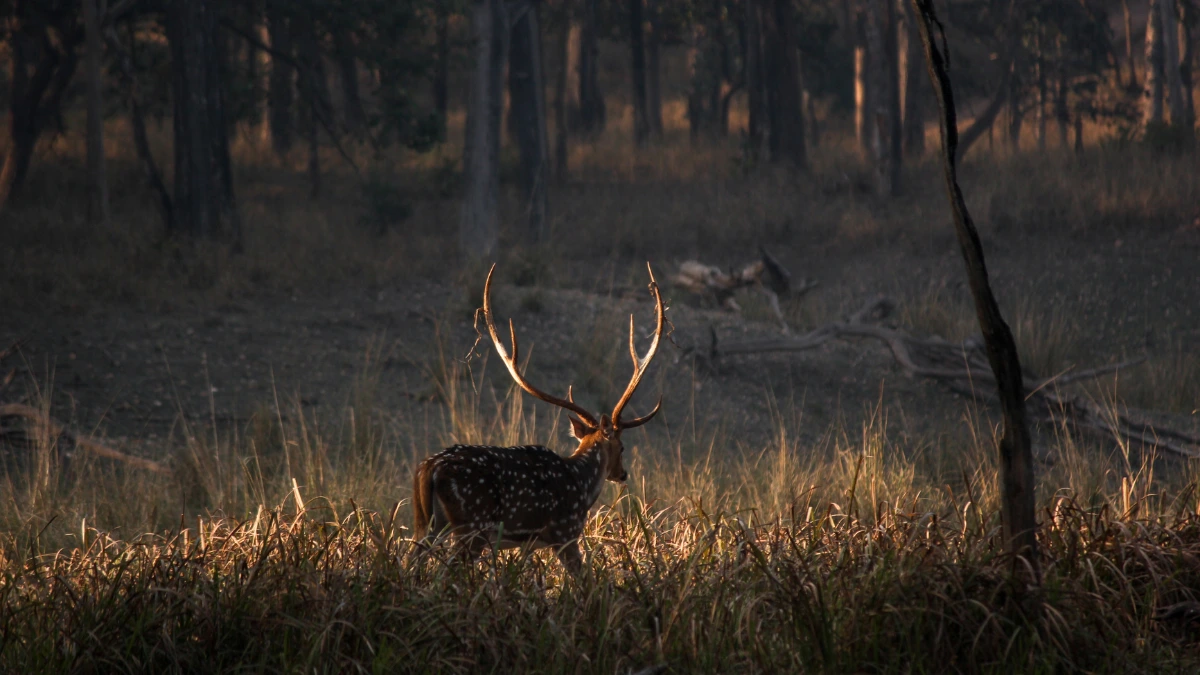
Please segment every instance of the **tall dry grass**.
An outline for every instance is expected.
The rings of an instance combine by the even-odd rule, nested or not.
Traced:
[[[1194,598],[1200,542],[1195,467],[1156,472],[1154,458],[1125,447],[1110,455],[1064,432],[1054,442],[1054,463],[1039,473],[1043,583],[1035,592],[1013,592],[999,531],[994,429],[984,417],[967,416],[976,440],[957,447],[913,441],[895,433],[882,407],[860,429],[828,428],[813,443],[798,440],[806,422],[793,406],[767,401],[775,412],[772,441],[751,447],[718,421],[693,420],[671,435],[650,426],[627,436],[629,484],[607,489],[583,536],[587,562],[582,578],[568,578],[549,554],[488,554],[476,565],[445,564],[442,553],[423,554],[407,539],[409,480],[414,463],[437,448],[454,443],[564,443],[561,416],[527,404],[515,389],[492,390],[484,373],[441,356],[426,365],[436,403],[428,418],[401,417],[372,406],[380,350],[369,349],[350,406],[336,419],[317,418],[297,405],[275,400],[243,427],[182,426],[174,444],[156,448],[173,459],[174,479],[75,458],[64,464],[50,439],[37,439],[36,461],[9,469],[0,496],[6,506],[0,531],[0,668],[14,673],[95,670],[222,672],[232,669],[403,672],[622,672],[662,662],[679,671],[1179,672],[1196,666],[1195,655],[1178,641],[1187,629],[1150,620],[1158,607]]]

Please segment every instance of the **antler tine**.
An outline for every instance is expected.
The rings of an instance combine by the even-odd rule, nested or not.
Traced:
[[[514,324],[510,318],[509,324],[512,347],[512,356],[507,352],[500,338],[492,315],[490,298],[492,279],[496,265],[493,264],[486,279],[483,297],[483,311],[485,322],[497,352],[514,380],[522,389],[534,397],[573,412],[589,425],[599,428],[599,424],[593,415],[570,400],[564,400],[545,393],[532,386],[520,372],[517,366],[518,346]]]
[[[651,279],[649,287],[656,300],[656,327],[653,338],[645,357],[638,358],[634,341],[635,336],[633,316],[631,314],[630,331],[630,351],[634,366],[634,373],[628,386],[616,405],[612,417],[614,425],[618,428],[627,428],[648,422],[658,411],[658,405],[651,413],[628,424],[621,424],[620,419],[621,413],[637,388],[651,361],[657,352],[665,320],[665,311],[662,301],[661,295],[649,263],[646,264]]]

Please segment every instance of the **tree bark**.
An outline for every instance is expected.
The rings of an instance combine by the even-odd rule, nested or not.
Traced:
[[[1123,19],[1124,25],[1126,60],[1128,65],[1129,79],[1129,86],[1131,90],[1135,90],[1139,88],[1137,71],[1134,55],[1133,38],[1133,26],[1129,9],[1128,0],[1122,0]]]
[[[1161,14],[1158,8],[1160,0],[1149,0],[1149,4],[1145,37],[1145,69],[1142,100],[1142,121],[1143,127],[1162,123],[1164,119],[1164,90],[1163,73],[1164,69],[1163,46],[1161,32]]]
[[[748,117],[747,142],[753,159],[761,156],[768,118],[766,110],[766,86],[763,65],[762,26],[759,0],[744,0],[746,36],[744,60],[745,78],[748,102]]]
[[[867,41],[866,17],[862,9],[862,5],[858,5],[858,9],[853,16],[854,42],[853,50],[854,62],[855,133],[858,147],[864,158],[873,159],[871,112],[874,106],[872,98],[874,93],[870,87],[870,75],[871,67]]]
[[[902,93],[903,97],[903,152],[910,157],[921,157],[925,151],[925,120],[923,59],[921,51],[920,36],[915,15],[909,3],[900,0],[903,11],[903,46],[900,52],[902,62],[901,75],[903,79]]]
[[[537,5],[532,5],[513,23],[509,59],[509,91],[511,103],[511,117],[521,156],[521,185],[523,205],[528,224],[526,235],[527,241],[536,244],[546,239],[546,186],[548,170],[548,150],[539,26]]]
[[[956,233],[967,271],[971,291],[1002,408],[1004,425],[999,447],[1003,529],[1008,551],[1012,554],[1014,572],[1022,570],[1017,557],[1023,557],[1033,565],[1034,583],[1038,583],[1037,529],[1033,456],[1026,412],[1023,378],[1018,354],[1013,336],[1000,311],[990,286],[982,245],[957,181],[957,122],[952,90],[943,55],[935,42],[932,32],[937,22],[932,0],[911,0],[921,17],[920,29],[928,67],[941,113],[942,162],[946,186],[953,213]]]
[[[1037,91],[1037,107],[1035,113],[1037,149],[1044,152],[1047,137],[1049,96],[1046,68],[1046,60],[1044,54],[1044,28],[1039,24],[1035,37],[1035,79]]]
[[[884,109],[885,124],[882,125],[881,132],[888,147],[887,152],[890,160],[886,166],[886,175],[880,175],[884,183],[879,187],[886,188],[886,195],[895,196],[900,193],[900,182],[903,160],[903,130],[901,114],[898,25],[899,20],[896,10],[896,0],[882,0],[885,8],[881,16],[885,19],[882,45],[884,51],[882,59],[886,96]]]
[[[1182,80],[1180,74],[1180,56],[1178,30],[1176,14],[1176,0],[1157,0],[1161,17],[1162,55],[1167,102],[1172,126],[1183,128],[1186,117]]]
[[[579,44],[578,67],[580,119],[580,129],[585,133],[595,133],[604,129],[606,122],[606,105],[599,85],[598,70],[598,35],[599,29],[597,11],[598,0],[582,0],[581,34]]]
[[[359,72],[355,36],[348,30],[341,28],[333,32],[334,48],[342,96],[344,127],[351,133],[359,133],[366,126],[366,115],[361,96],[359,84]]]
[[[268,123],[272,148],[279,159],[285,159],[292,147],[294,140],[294,129],[293,116],[295,72],[290,63],[271,55],[270,62],[268,89]],[[267,28],[272,50],[281,54],[291,55],[293,51],[287,16],[279,4],[280,0],[270,0],[267,5]]]
[[[508,52],[508,19],[503,0],[473,0],[471,10],[474,65],[470,81],[464,150],[465,195],[460,224],[460,247],[466,258],[481,260],[493,255],[498,245],[499,158],[501,123],[503,104],[503,75]]]
[[[142,167],[147,184],[155,194],[165,231],[174,231],[175,227],[172,201],[153,156],[148,139],[134,64],[136,39],[134,35],[132,26],[128,26],[129,50],[123,49],[115,30],[110,27],[105,35],[110,47],[117,55],[120,66],[122,83],[129,109],[131,130],[136,152]]]
[[[220,233],[223,219],[229,223],[235,240],[241,235],[236,212],[222,88],[220,54],[217,47],[218,9],[215,0],[172,0],[166,4],[166,26],[171,55],[175,168],[175,217],[181,229],[192,236],[214,238]]]
[[[797,168],[804,168],[806,164],[805,130],[800,88],[800,78],[797,46],[795,34],[795,17],[791,0],[771,0],[771,4],[764,13],[764,33],[766,48],[769,125],[768,148],[772,162],[786,162]]]
[[[577,28],[572,20],[571,7],[564,1],[562,8],[562,24],[557,51],[559,64],[555,85],[554,107],[555,119],[555,170],[556,182],[561,185],[566,183],[569,173],[569,162],[568,133],[569,128],[568,115],[569,76],[572,68],[571,57],[572,36],[577,34]]]
[[[110,208],[103,139],[103,77],[102,72],[103,46],[97,0],[82,0],[85,31],[86,59],[87,131],[87,161],[90,181],[89,208],[89,218],[107,228],[110,224]]]
[[[74,73],[77,62],[75,47],[83,37],[82,33],[49,26],[33,7],[33,0],[17,0],[11,19],[9,48],[11,59],[9,109],[7,121],[9,144],[0,173],[0,208],[7,206],[12,197],[19,193],[31,162],[38,137],[45,121],[57,108],[57,101]],[[57,40],[50,35],[53,27],[57,35]]]
[[[433,83],[434,105],[440,119],[444,122],[448,113],[448,80],[450,51],[449,46],[449,18],[450,12],[445,3],[437,3],[436,28],[436,59],[434,67]]]
[[[662,28],[659,9],[657,0],[647,0],[647,10],[649,21],[649,31],[646,42],[646,91],[648,124],[651,135],[657,138],[662,138],[664,131],[662,105],[661,78],[661,56]]]
[[[1055,76],[1054,113],[1059,139],[1059,147],[1064,149],[1068,147],[1068,143],[1070,119],[1070,112],[1068,106],[1068,78],[1065,67],[1061,35],[1057,38],[1055,55],[1056,61]]]
[[[1179,23],[1179,37],[1178,41],[1180,56],[1180,63],[1179,67],[1184,107],[1183,129],[1194,130],[1196,118],[1195,113],[1193,74],[1193,64],[1195,53],[1195,46],[1193,33],[1197,19],[1197,9],[1194,0],[1180,0],[1181,19]]]
[[[1022,90],[1020,79],[1017,74],[1018,62],[1014,59],[1010,65],[1010,72],[1007,87],[1007,97],[1008,125],[1007,134],[1009,147],[1013,153],[1019,152],[1022,126],[1024,116]]]
[[[875,192],[880,196],[892,196],[898,191],[896,164],[898,159],[894,156],[891,133],[893,126],[891,118],[892,80],[889,76],[893,59],[889,58],[887,35],[888,29],[887,10],[881,6],[881,1],[890,6],[889,0],[866,0],[863,5],[865,30],[866,60],[869,66],[866,76],[866,85],[870,93],[871,107],[866,110],[866,122],[875,177]]]
[[[629,0],[629,19],[631,62],[631,77],[633,100],[633,116],[634,138],[637,148],[645,147],[648,143],[650,131],[647,104],[643,0]]]

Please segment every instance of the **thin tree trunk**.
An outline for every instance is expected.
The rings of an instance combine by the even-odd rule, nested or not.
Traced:
[[[66,36],[69,41],[62,46],[65,51],[61,53],[48,34],[48,27],[36,19],[37,13],[30,9],[30,0],[17,0],[10,26],[9,50],[11,57],[9,108],[7,130],[9,145],[0,174],[0,208],[7,206],[11,198],[19,193],[32,159],[37,140],[45,120],[57,113],[58,101],[74,73],[76,65],[75,46],[81,36]]]
[[[604,129],[606,122],[606,105],[599,85],[598,70],[598,59],[599,55],[598,42],[599,23],[597,4],[599,0],[582,0],[581,32],[579,46],[579,85],[580,129],[586,133],[594,133]]]
[[[889,135],[892,126],[888,116],[890,109],[889,65],[885,38],[887,18],[879,0],[867,0],[864,4],[866,58],[869,68],[866,77],[866,85],[871,94],[871,107],[866,110],[869,139],[875,177],[875,191],[880,196],[891,196],[896,186],[892,183],[893,167],[896,159],[892,154],[892,143]]]
[[[797,168],[804,168],[806,164],[805,130],[800,89],[800,78],[795,30],[795,19],[791,0],[772,0],[772,6],[765,13],[764,30],[766,47],[769,118],[770,131],[768,145],[772,162],[787,162]]]
[[[1180,52],[1178,42],[1178,30],[1176,14],[1176,0],[1159,0],[1159,9],[1161,17],[1162,57],[1168,106],[1172,125],[1182,128],[1186,117],[1182,82],[1180,74]]]
[[[82,0],[85,31],[86,60],[87,124],[87,160],[91,186],[89,198],[89,218],[107,228],[110,224],[110,208],[103,139],[103,89],[102,70],[103,46],[98,13],[97,0]]]
[[[268,98],[268,121],[272,147],[278,158],[283,159],[290,153],[294,140],[294,130],[293,117],[295,70],[285,60],[271,56],[270,61],[270,68]],[[272,51],[291,56],[292,52],[292,43],[286,14],[279,4],[280,0],[270,0],[267,6],[267,27]]]
[[[1045,151],[1048,122],[1048,112],[1049,96],[1046,72],[1046,60],[1044,56],[1043,27],[1038,25],[1035,40],[1035,79],[1037,90],[1037,106],[1035,114],[1037,147],[1039,151]]]
[[[334,49],[342,97],[345,129],[352,133],[360,132],[366,126],[366,114],[360,93],[357,51],[354,34],[343,28],[333,31]]]
[[[855,107],[855,131],[858,147],[865,158],[873,158],[871,111],[874,106],[869,75],[871,68],[867,39],[866,16],[860,9],[854,16],[854,85]]]
[[[115,30],[110,27],[106,35],[110,48],[117,54],[121,72],[121,78],[129,109],[131,130],[136,152],[142,167],[147,184],[155,194],[165,230],[169,232],[175,229],[172,201],[153,156],[148,139],[137,79],[134,68],[136,39],[132,25],[128,25],[129,51],[123,49]]]
[[[898,26],[898,18],[896,10],[896,0],[881,0],[885,6],[881,18],[885,19],[882,44],[884,52],[881,60],[884,71],[885,92],[884,111],[884,124],[881,130],[890,160],[886,168],[885,184],[887,194],[894,196],[899,194],[903,159],[903,131],[901,113]]]
[[[662,28],[659,9],[657,0],[647,0],[647,9],[649,20],[649,31],[646,42],[646,89],[648,124],[651,135],[660,139],[664,133],[662,104],[661,79],[661,56]]]
[[[1056,41],[1056,77],[1054,101],[1054,112],[1059,138],[1059,147],[1065,149],[1068,145],[1070,114],[1068,106],[1068,81],[1065,67],[1061,35]]]
[[[175,174],[175,220],[185,232],[194,236],[212,238],[220,233],[222,220],[229,221],[235,238],[241,235],[235,205],[222,90],[220,56],[217,46],[218,10],[213,0],[191,0],[187,2],[171,2],[167,4],[166,23],[172,61]]]
[[[633,116],[634,138],[637,147],[645,147],[648,143],[650,130],[647,106],[643,0],[629,0],[629,19],[631,62],[631,79],[633,98]]]
[[[578,32],[571,15],[571,7],[564,1],[562,11],[562,24],[558,46],[559,67],[555,85],[554,107],[555,117],[555,172],[557,184],[566,184],[569,174],[568,121],[568,104],[569,78],[572,67],[571,58],[572,35]]]
[[[925,151],[925,111],[924,100],[925,92],[923,66],[919,30],[915,16],[909,3],[900,0],[904,12],[903,17],[904,30],[903,35],[903,48],[901,52],[903,66],[901,72],[903,79],[903,150],[910,157],[921,157]]]
[[[1033,584],[1039,583],[1035,490],[1032,445],[1026,415],[1024,383],[1018,353],[1012,333],[1002,315],[991,288],[980,238],[968,210],[957,179],[957,125],[954,101],[944,56],[935,42],[932,32],[937,22],[932,0],[912,0],[921,18],[921,35],[930,74],[941,113],[942,160],[946,186],[953,213],[956,233],[967,271],[969,283],[989,360],[996,381],[1003,414],[1003,433],[999,446],[1003,528],[1008,551],[1012,554],[1014,572],[1021,570],[1018,558],[1023,557],[1032,564],[1034,572]]]
[[[1162,123],[1164,119],[1163,101],[1164,97],[1163,67],[1164,63],[1161,30],[1161,16],[1158,8],[1160,0],[1149,0],[1149,5],[1145,38],[1145,75],[1143,81],[1142,120],[1143,127]]]
[[[1022,126],[1024,116],[1021,83],[1016,71],[1019,66],[1015,58],[1010,65],[1009,81],[1007,85],[1008,137],[1009,147],[1013,153],[1019,152]]]
[[[332,106],[323,56],[320,51],[316,27],[311,14],[301,10],[291,19],[292,41],[297,50],[298,76],[299,89],[305,112],[303,130],[308,148],[308,172],[310,184],[310,198],[317,199],[322,191],[322,174],[319,151],[320,128],[331,119]]]
[[[1129,86],[1131,90],[1135,90],[1139,89],[1137,70],[1134,56],[1133,37],[1133,28],[1128,0],[1122,0],[1123,20],[1124,24],[1125,40],[1126,61],[1128,65],[1129,77]]]
[[[689,86],[687,101],[687,116],[689,123],[689,137],[692,143],[698,142],[703,127],[704,117],[704,107],[703,93],[705,89],[703,82],[704,75],[700,45],[700,35],[701,27],[697,24],[690,27],[688,34],[686,57]],[[757,4],[755,0],[747,0],[749,4]]]
[[[536,244],[546,239],[546,187],[548,168],[548,149],[544,97],[544,87],[541,66],[540,32],[537,5],[532,5],[513,23],[509,59],[509,91],[511,102],[511,116],[521,156],[521,182],[523,206],[528,220],[527,241]]]
[[[440,119],[444,121],[448,113],[448,80],[450,51],[449,46],[449,9],[445,3],[437,3],[436,29],[437,55],[434,69],[433,88],[435,109]]]
[[[470,82],[464,151],[465,196],[460,224],[460,247],[467,258],[479,260],[493,255],[498,245],[499,158],[501,123],[503,104],[503,75],[508,52],[508,20],[503,0],[473,0],[471,9],[474,64]]]
[[[1183,96],[1184,109],[1183,128],[1193,130],[1196,122],[1195,110],[1193,77],[1194,43],[1193,33],[1197,19],[1195,0],[1180,0],[1181,18],[1179,25],[1179,37],[1178,41],[1180,56],[1179,72]]]
[[[752,159],[761,156],[765,134],[765,125],[767,118],[765,106],[766,102],[765,84],[763,68],[762,29],[759,7],[759,0],[746,0],[744,4],[745,14],[746,38],[744,60],[745,75],[748,103],[748,119],[747,140]]]

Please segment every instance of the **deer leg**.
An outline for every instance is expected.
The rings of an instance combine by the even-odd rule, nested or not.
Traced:
[[[557,556],[563,566],[568,572],[574,576],[579,576],[582,566],[582,555],[577,541],[573,541],[558,549]]]

